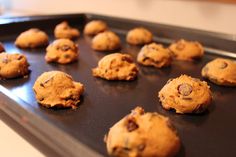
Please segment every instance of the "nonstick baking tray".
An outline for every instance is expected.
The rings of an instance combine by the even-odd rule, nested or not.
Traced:
[[[143,107],[147,112],[157,112],[169,117],[173,122],[177,129],[182,142],[181,150],[177,156],[196,157],[202,156],[213,157],[225,156],[230,157],[236,156],[236,126],[233,121],[236,120],[236,105],[235,101],[236,93],[236,88],[219,86],[213,84],[209,82],[213,95],[213,101],[209,110],[203,114],[197,115],[190,114],[186,115],[177,114],[172,111],[167,111],[162,108],[158,100],[157,93],[165,84],[169,78],[174,78],[183,74],[187,74],[202,79],[200,73],[201,69],[206,63],[219,56],[235,59],[236,45],[236,41],[233,35],[229,35],[161,24],[133,20],[92,14],[72,14],[68,15],[59,15],[13,18],[0,19],[0,41],[3,42],[8,53],[20,52],[26,55],[30,64],[31,73],[28,78],[20,78],[8,80],[1,80],[0,93],[0,109],[17,122],[49,148],[53,150],[62,156],[71,156],[92,157],[107,156],[106,148],[103,139],[110,127],[138,105]],[[141,47],[128,45],[125,41],[125,35],[129,29],[139,26],[146,27],[154,33],[154,40],[167,46],[172,41],[182,38],[190,40],[196,40],[202,43],[205,47],[205,56],[199,61],[194,62],[174,61],[170,68],[157,69],[150,67],[139,66],[140,72],[137,79],[129,82],[121,81],[108,81],[93,77],[91,71],[92,68],[96,67],[99,60],[109,53],[103,52],[96,52],[91,49],[91,38],[84,36],[82,32],[80,39],[74,41],[79,44],[80,54],[78,62],[67,65],[51,64],[46,63],[44,59],[45,52],[45,48],[28,50],[23,50],[14,46],[14,41],[19,33],[33,27],[39,28],[47,32],[50,37],[50,43],[54,40],[53,32],[55,25],[65,20],[82,31],[86,22],[95,19],[99,19],[107,22],[111,30],[115,32],[120,36],[122,43],[122,47],[121,52],[128,53],[135,58]],[[42,73],[51,70],[58,70],[63,71],[73,76],[74,80],[83,83],[85,87],[85,91],[78,109],[48,109],[38,105],[35,99],[32,87],[37,77]]]

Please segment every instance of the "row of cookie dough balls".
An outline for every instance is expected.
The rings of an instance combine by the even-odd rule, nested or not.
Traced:
[[[170,157],[174,156],[179,152],[181,145],[180,139],[174,126],[168,118],[157,113],[145,113],[143,109],[137,106],[131,113],[123,118],[111,127],[104,139],[109,154],[116,157],[148,157],[157,156]],[[211,101],[211,93],[206,82],[203,82],[185,75],[180,76],[180,77],[168,82],[159,93],[160,99],[164,108],[168,109],[172,108],[176,109],[176,112],[181,113],[196,112],[196,113],[204,111],[209,105]],[[76,108],[77,104],[80,100],[80,96],[84,90],[83,84],[73,81],[71,76],[65,73],[57,71],[52,71],[50,72],[46,72],[39,76],[33,87],[37,101],[41,104],[47,107],[69,107]]]
[[[108,153],[113,156],[119,157],[128,156],[126,157],[141,156],[139,157],[158,156],[169,157],[174,156],[178,153],[181,146],[179,137],[176,130],[168,118],[161,115],[155,112],[153,113],[145,113],[143,109],[137,106],[130,114],[122,119],[113,126],[110,129],[104,140],[106,143]],[[173,108],[179,113],[203,112],[209,105],[211,101],[211,93],[209,87],[206,82],[203,82],[185,75],[181,76],[168,82],[159,93],[160,100],[164,108],[167,109]],[[84,87],[81,83],[73,81],[72,77],[65,73],[58,71],[51,71],[44,73],[38,77],[33,87],[37,101],[45,107],[69,107],[76,108],[78,103],[80,102],[80,97],[84,90]]]
[[[181,145],[180,139],[174,126],[168,118],[157,113],[145,113],[143,109],[137,106],[133,111],[111,127],[104,140],[105,140],[108,153],[113,156],[119,157],[128,156],[126,157],[141,156],[139,157],[158,156],[169,157],[174,156],[179,152]],[[37,101],[41,104],[47,107],[69,107],[76,108],[77,104],[80,100],[80,97],[84,89],[83,85],[81,83],[73,81],[71,76],[65,73],[57,71],[52,71],[50,72],[46,72],[39,76],[33,87]],[[186,101],[191,101],[191,98],[197,98],[193,101],[200,99],[204,101],[208,100],[199,106],[192,104],[185,104],[188,111],[193,109],[195,112],[201,111],[209,105],[211,96],[206,94],[210,94],[209,88],[206,83],[184,75],[168,83],[170,87],[164,86],[160,94],[164,93],[167,96],[165,92],[175,93],[174,89],[177,88],[176,94],[180,94],[182,97],[186,97]]]
[[[168,157],[175,156],[178,152],[181,146],[179,137],[175,128],[171,122],[168,118],[157,113],[145,113],[141,107],[136,107],[131,113],[123,118],[113,126],[110,129],[104,140],[106,143],[108,153],[112,156],[119,157],[150,157],[157,156]],[[76,108],[76,107],[80,100],[80,97],[84,90],[84,87],[81,83],[73,81],[71,76],[65,73],[58,71],[51,71],[44,73],[38,77],[33,87],[36,97],[37,101],[41,104],[46,107],[69,107]]]
[[[126,38],[127,43],[134,45],[143,45],[150,44],[151,45],[143,47],[143,50],[138,59],[139,62],[145,65],[149,65],[158,67],[162,67],[162,65],[155,65],[159,62],[163,62],[163,66],[167,66],[170,65],[171,59],[172,57],[181,60],[186,60],[190,61],[201,58],[204,54],[204,50],[202,45],[198,42],[194,41],[187,41],[183,39],[171,44],[168,48],[164,48],[164,46],[160,44],[154,44],[156,43],[151,44],[153,41],[153,36],[152,32],[145,28],[141,27],[137,27],[132,29],[127,33]],[[92,40],[92,49],[99,51],[113,51],[117,50],[121,48],[121,44],[119,36],[113,32],[108,30],[107,24],[103,21],[97,20],[89,22],[85,27],[84,32],[86,35],[95,36]],[[141,61],[145,59],[147,61]]]

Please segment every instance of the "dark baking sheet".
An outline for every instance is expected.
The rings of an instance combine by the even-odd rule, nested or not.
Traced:
[[[157,112],[169,117],[173,122],[177,129],[182,142],[182,148],[178,155],[189,157],[209,156],[213,157],[224,156],[230,157],[236,156],[236,126],[233,122],[236,118],[234,111],[236,108],[235,100],[236,92],[236,88],[228,87],[222,87],[209,83],[213,94],[213,102],[208,112],[200,115],[180,115],[173,112],[164,110],[160,105],[157,96],[158,91],[162,88],[169,78],[177,77],[182,74],[187,74],[201,79],[200,70],[209,61],[217,57],[217,56],[211,53],[230,51],[230,55],[225,55],[234,57],[236,49],[236,42],[232,35],[222,34],[178,27],[154,23],[90,14],[74,14],[72,15],[61,15],[30,17],[2,19],[0,27],[0,40],[4,44],[8,53],[19,52],[26,55],[30,64],[31,73],[28,78],[21,78],[9,80],[1,80],[0,93],[0,109],[6,113],[29,131],[51,149],[55,150],[62,156],[108,156],[105,147],[103,140],[104,135],[114,123],[130,112],[131,109],[138,105],[142,106],[146,111]],[[111,29],[117,33],[121,37],[122,43],[122,52],[131,54],[135,59],[141,47],[126,44],[125,39],[125,35],[129,29],[138,26],[143,26],[151,30],[155,36],[155,41],[166,44],[172,40],[182,38],[200,41],[206,46],[208,51],[202,60],[195,62],[190,62],[174,61],[172,67],[161,69],[157,69],[149,67],[144,67],[139,65],[140,71],[138,79],[130,82],[118,81],[108,81],[93,77],[90,69],[96,67],[98,60],[108,53],[102,52],[95,52],[90,48],[91,38],[82,36],[75,42],[79,42],[80,56],[78,62],[67,65],[47,64],[44,59],[45,49],[22,50],[14,47],[14,40],[19,33],[32,27],[37,27],[44,30],[49,34],[51,43],[54,39],[53,32],[55,25],[64,20],[77,27],[82,31],[84,24],[88,21],[93,19],[101,19],[107,22]],[[70,109],[63,109],[59,110],[51,109],[47,109],[38,105],[34,97],[32,87],[37,77],[42,73],[51,70],[61,70],[73,76],[74,80],[81,82],[85,85],[85,91],[78,109],[74,110]]]

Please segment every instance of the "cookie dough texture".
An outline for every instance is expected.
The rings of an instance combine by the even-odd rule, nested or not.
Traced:
[[[114,54],[107,55],[102,58],[99,62],[97,67],[92,70],[93,76],[98,77],[100,77],[109,80],[128,80],[126,81],[132,80],[136,78],[138,74],[138,69],[136,65],[134,63],[130,55],[126,54],[116,53],[112,53]]]
[[[3,44],[0,42],[0,53],[5,51]]]
[[[169,47],[169,48],[173,54],[176,59],[178,60],[182,60],[191,61],[202,58],[203,54],[204,56],[204,51],[203,47],[199,42],[195,41],[187,41],[183,39],[182,39],[174,43],[172,43]]]
[[[95,36],[92,40],[92,49],[96,50],[97,51],[111,51],[119,49],[121,46],[121,42],[119,36],[113,32],[109,31],[105,31],[105,32],[100,33]]]
[[[139,63],[146,66],[152,66],[158,68],[170,66],[170,65],[172,61],[172,57],[170,51],[162,46],[162,45],[154,43],[150,43],[152,44],[146,45],[144,46],[139,53],[137,57],[137,59],[138,63]]]
[[[46,52],[45,60],[48,62],[56,62],[62,64],[67,64],[76,61],[78,57],[79,53],[77,45],[72,41],[68,39],[57,39],[51,44],[47,47]]]
[[[93,36],[99,33],[106,31],[108,28],[107,24],[103,21],[99,20],[95,20],[91,21],[85,25],[84,32],[85,35]]]
[[[141,27],[136,27],[138,28],[135,28],[131,30],[127,33],[126,40],[129,44],[134,45],[139,45],[150,44],[148,43],[152,42],[153,38],[153,36],[151,32],[145,28]]]
[[[27,75],[29,72],[29,68],[28,70],[29,65],[25,56],[22,54],[14,53],[16,54],[10,54],[3,52],[5,53],[0,53],[0,78],[8,79],[20,77]]]
[[[159,94],[160,101],[163,107],[164,108],[168,110],[173,109],[178,113],[184,114],[185,113],[199,113],[203,112],[208,108],[210,104],[212,99],[212,95],[210,89],[210,88],[205,81],[201,81],[198,79],[185,75],[181,75],[180,77],[174,79],[170,79],[167,83],[161,90]]]
[[[80,36],[80,33],[78,29],[72,27],[67,23],[69,22],[64,21],[62,22],[55,27],[54,34],[57,39],[61,38],[72,39],[76,38]]]
[[[36,28],[32,28],[26,31],[21,33],[17,38],[15,42],[15,45],[21,48],[34,48],[43,47],[47,45],[48,45],[49,41],[47,34],[41,30]]]
[[[233,61],[228,59],[218,58],[206,64],[203,68],[201,73],[203,77],[208,79],[212,82],[218,85],[231,86],[236,86],[236,62]]]
[[[84,86],[81,83],[73,81],[71,76],[63,72],[57,71],[51,71],[49,72],[45,72],[38,77],[33,87],[37,102],[41,104],[43,106],[50,108],[50,107],[63,108],[76,108],[78,104],[80,101],[80,97],[84,90]]]
[[[141,107],[136,107],[130,114],[126,116],[115,124],[115,125],[111,127],[105,139],[106,144],[108,153],[112,156],[117,157],[171,157],[175,156],[178,152],[180,148],[180,140],[175,129],[168,118],[161,115],[157,113],[148,113],[150,112],[145,113]]]

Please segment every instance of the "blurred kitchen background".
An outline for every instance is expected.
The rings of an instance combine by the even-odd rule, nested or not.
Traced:
[[[236,13],[236,0],[49,0],[0,0],[1,6],[1,12],[3,17],[9,16],[16,15],[14,16],[29,15],[56,14],[71,13],[87,12],[107,15],[123,17],[142,20],[162,23],[206,30],[225,33],[232,34],[236,34],[236,19],[235,21]]]

